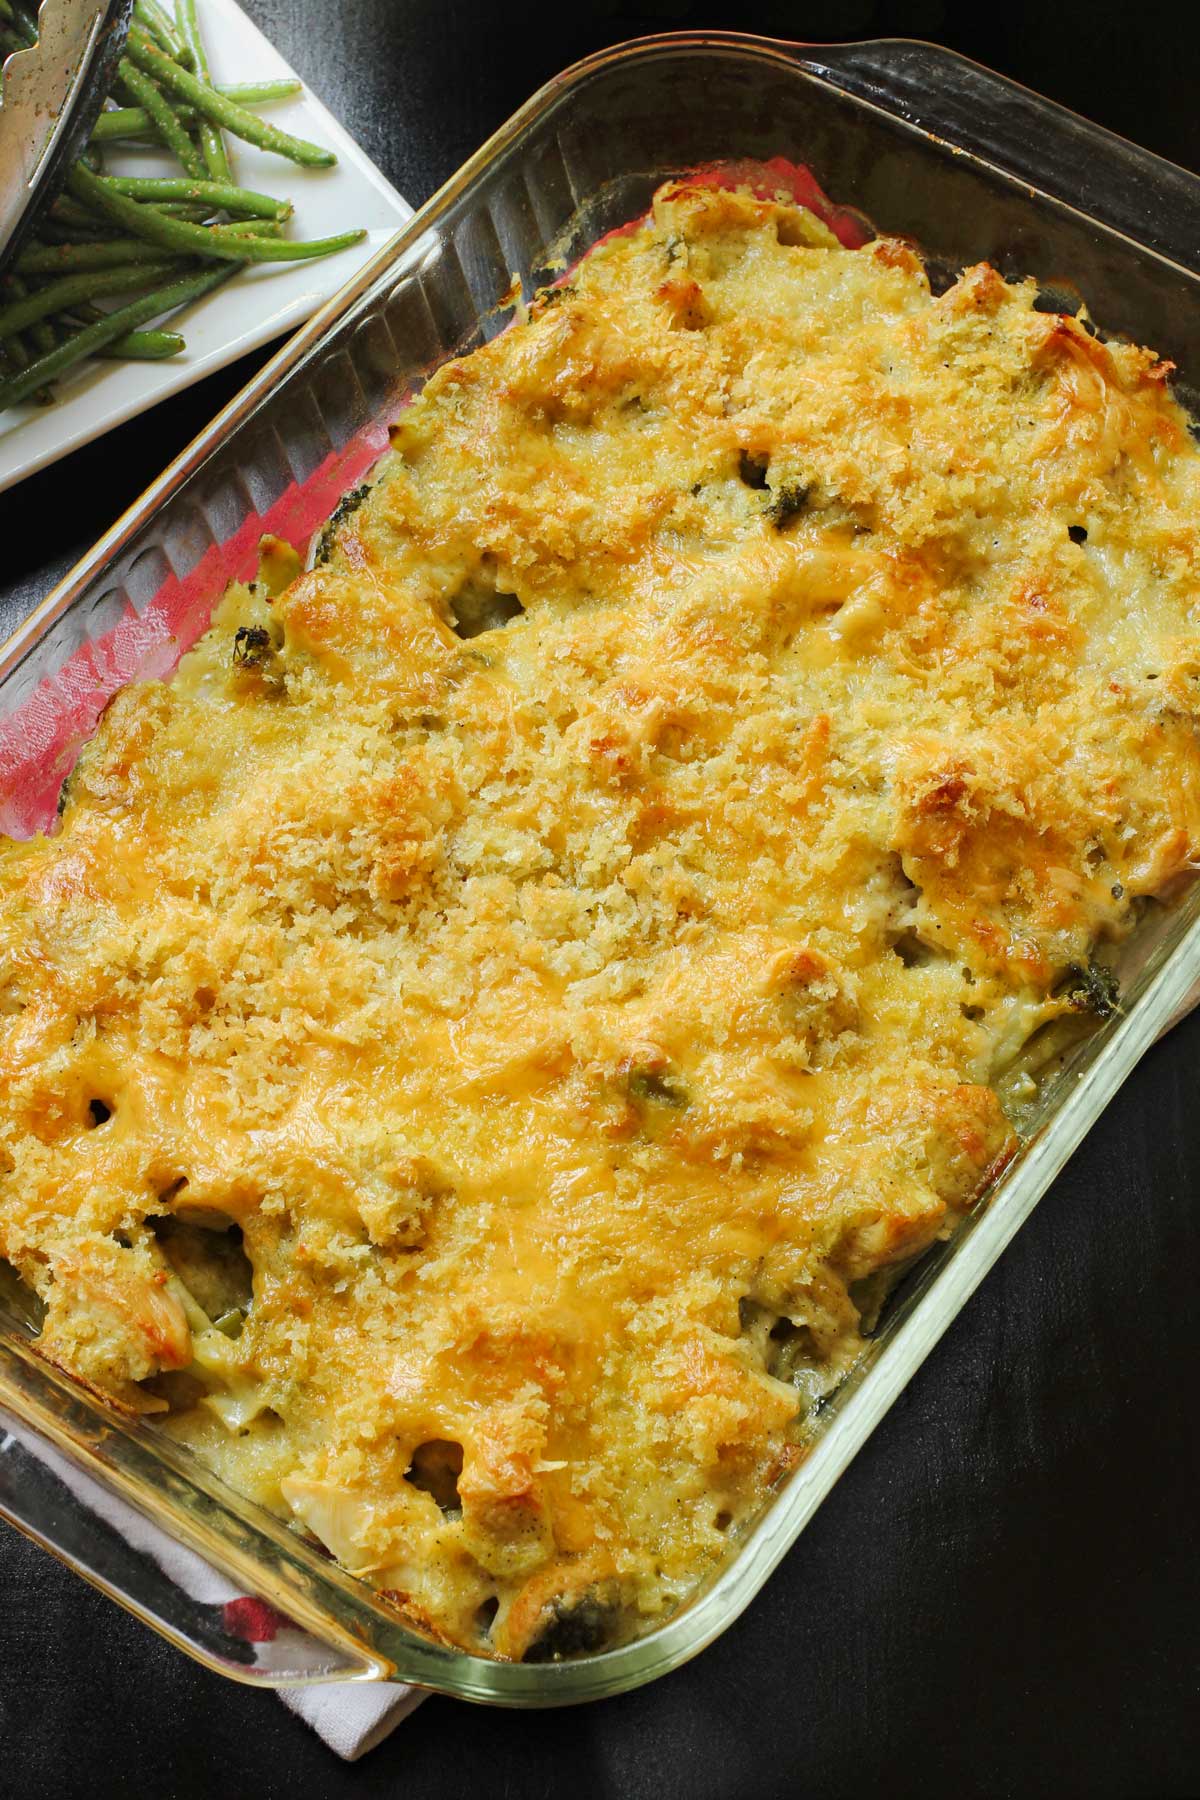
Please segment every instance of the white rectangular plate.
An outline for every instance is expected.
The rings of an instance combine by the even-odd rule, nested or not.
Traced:
[[[257,265],[239,271],[232,281],[175,315],[171,322],[187,339],[183,354],[159,363],[87,362],[61,380],[54,405],[26,405],[0,413],[0,491],[158,403],[247,352],[291,330],[318,309],[411,215],[412,209],[307,88],[301,95],[258,110],[264,119],[335,150],[339,161],[332,169],[305,169],[227,136],[235,178],[242,186],[292,198],[296,208],[287,233],[297,239],[322,237],[360,226],[367,228],[366,240],[338,254],[312,262]],[[204,0],[198,9],[214,82],[244,82],[293,76],[294,72],[233,0]],[[132,145],[105,159],[108,172],[151,175],[180,172],[156,150]]]

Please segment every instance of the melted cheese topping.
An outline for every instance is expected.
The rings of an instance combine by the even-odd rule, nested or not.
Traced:
[[[707,1571],[802,1447],[810,1412],[855,1358],[884,1273],[951,1231],[1014,1143],[993,1083],[1033,1030],[1106,986],[1090,955],[1193,864],[1200,830],[1196,603],[1200,462],[1153,356],[1094,337],[981,266],[934,299],[916,256],[893,240],[846,252],[797,208],[685,184],[661,191],[644,226],[601,247],[522,324],[438,372],[401,420],[373,491],[328,532],[327,561],[305,574],[274,544],[259,586],[232,591],[175,678],[118,694],[72,779],[59,833],[0,853],[0,1250],[45,1302],[41,1351],[126,1407],[171,1407],[170,1426],[239,1487],[287,1513],[446,1640],[505,1656],[569,1654],[655,1620]]]

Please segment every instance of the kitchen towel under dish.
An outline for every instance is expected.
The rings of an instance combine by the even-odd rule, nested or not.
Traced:
[[[77,1464],[0,1411],[0,1452],[12,1441],[42,1463],[98,1521],[154,1560],[169,1580],[199,1606],[220,1612],[225,1630],[252,1641],[276,1630],[276,1617],[263,1602],[241,1595],[227,1578],[81,1469]],[[280,1699],[318,1733],[332,1751],[351,1762],[376,1746],[426,1697],[426,1690],[406,1685],[367,1682],[326,1682],[305,1687],[277,1689]]]

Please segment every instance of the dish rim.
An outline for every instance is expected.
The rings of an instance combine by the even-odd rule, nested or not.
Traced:
[[[422,1643],[352,1578],[318,1564],[318,1603],[289,1588],[281,1573],[284,1561],[313,1575],[314,1558],[290,1547],[276,1571],[257,1569],[257,1588],[285,1594],[287,1608],[303,1625],[347,1655],[343,1678],[413,1680],[458,1697],[516,1706],[565,1704],[615,1694],[658,1677],[698,1653],[745,1609],[879,1421],[1024,1221],[1093,1121],[1182,1002],[1200,970],[1200,909],[1198,904],[1129,1010],[1091,1041],[1101,1045],[1044,1130],[1029,1144],[944,1257],[929,1265],[889,1329],[885,1351],[869,1356],[840,1391],[827,1429],[712,1582],[652,1632],[619,1647],[562,1664],[507,1664]],[[838,83],[834,70],[852,68],[865,51],[917,50],[948,67],[970,71],[995,93],[1018,92],[1053,124],[1074,121],[1082,131],[1192,184],[1200,197],[1200,180],[958,54],[916,39],[878,39],[850,45],[806,45],[756,34],[700,31],[655,34],[604,49],[570,66],[537,91],[263,367],[139,497],[0,647],[0,686],[156,514],[336,326],[537,121],[579,86],[611,68],[667,53],[727,50],[795,70],[925,139],[938,137],[930,128]],[[129,1497],[139,1497],[132,1476],[70,1433],[8,1371],[0,1357],[0,1403]],[[249,1565],[177,1508],[159,1509],[175,1534],[241,1579]],[[1114,234],[1194,282],[1200,272],[1092,213],[1084,213],[1051,187],[1034,187],[1034,194]],[[979,150],[942,137],[941,145],[1026,188],[1025,176]],[[238,1673],[177,1634],[163,1633],[225,1674]],[[105,1588],[158,1630],[164,1627],[129,1595]],[[286,1532],[264,1514],[264,1541]],[[271,1673],[271,1682],[333,1678]],[[258,1513],[239,1500],[239,1515]],[[221,1490],[215,1477],[198,1487]]]

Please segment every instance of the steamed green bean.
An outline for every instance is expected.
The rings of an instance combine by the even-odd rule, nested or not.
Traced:
[[[154,0],[134,0],[133,15],[154,39],[163,51],[174,60],[186,67],[195,67],[195,59],[190,45],[185,42],[175,22],[163,7]]]
[[[157,136],[156,128],[146,111],[139,107],[126,106],[110,108],[100,114],[93,129],[92,139],[97,142]],[[245,106],[266,104],[292,97],[303,90],[299,80],[282,79],[275,81],[245,84],[215,84],[215,92]],[[182,103],[176,110],[181,122],[190,126],[196,121],[194,109]]]
[[[134,104],[140,105],[154,122],[157,132],[188,174],[198,177],[204,173],[204,163],[186,129],[168,100],[157,84],[127,57],[122,57],[118,65],[118,83]]]
[[[0,381],[0,411],[25,400],[87,356],[93,355],[156,316],[193,300],[228,278],[232,270],[219,268],[205,270],[178,279],[117,310],[68,339],[48,355],[35,360],[20,372]]]
[[[190,102],[198,113],[223,126],[236,136],[305,166],[324,167],[333,165],[337,159],[333,152],[269,125],[250,111],[227,99],[166,57],[146,35],[135,26],[129,32],[128,55],[163,87],[179,97]]]
[[[367,234],[360,229],[317,240],[297,241],[235,235],[224,226],[198,226],[164,216],[154,206],[129,199],[112,187],[107,179],[95,176],[81,164],[76,164],[67,179],[71,194],[85,206],[96,206],[132,233],[175,253],[240,261],[284,261],[313,259],[337,252],[361,240]]]
[[[63,277],[0,306],[0,338],[7,338],[24,330],[38,320],[66,310],[76,302],[120,294],[170,277],[177,272],[171,261],[160,260],[131,268],[89,270]]]
[[[212,208],[254,217],[284,220],[291,216],[293,208],[290,202],[224,182],[209,179],[106,176],[105,180],[111,190],[132,199],[156,202],[174,200],[204,202]]]
[[[177,18],[181,40],[190,54],[192,67],[198,77],[211,86],[210,71],[196,13],[195,0],[177,0]],[[209,174],[216,180],[230,182],[233,178],[232,169],[224,139],[220,126],[211,120],[203,118],[198,125],[198,138],[202,157]]]

